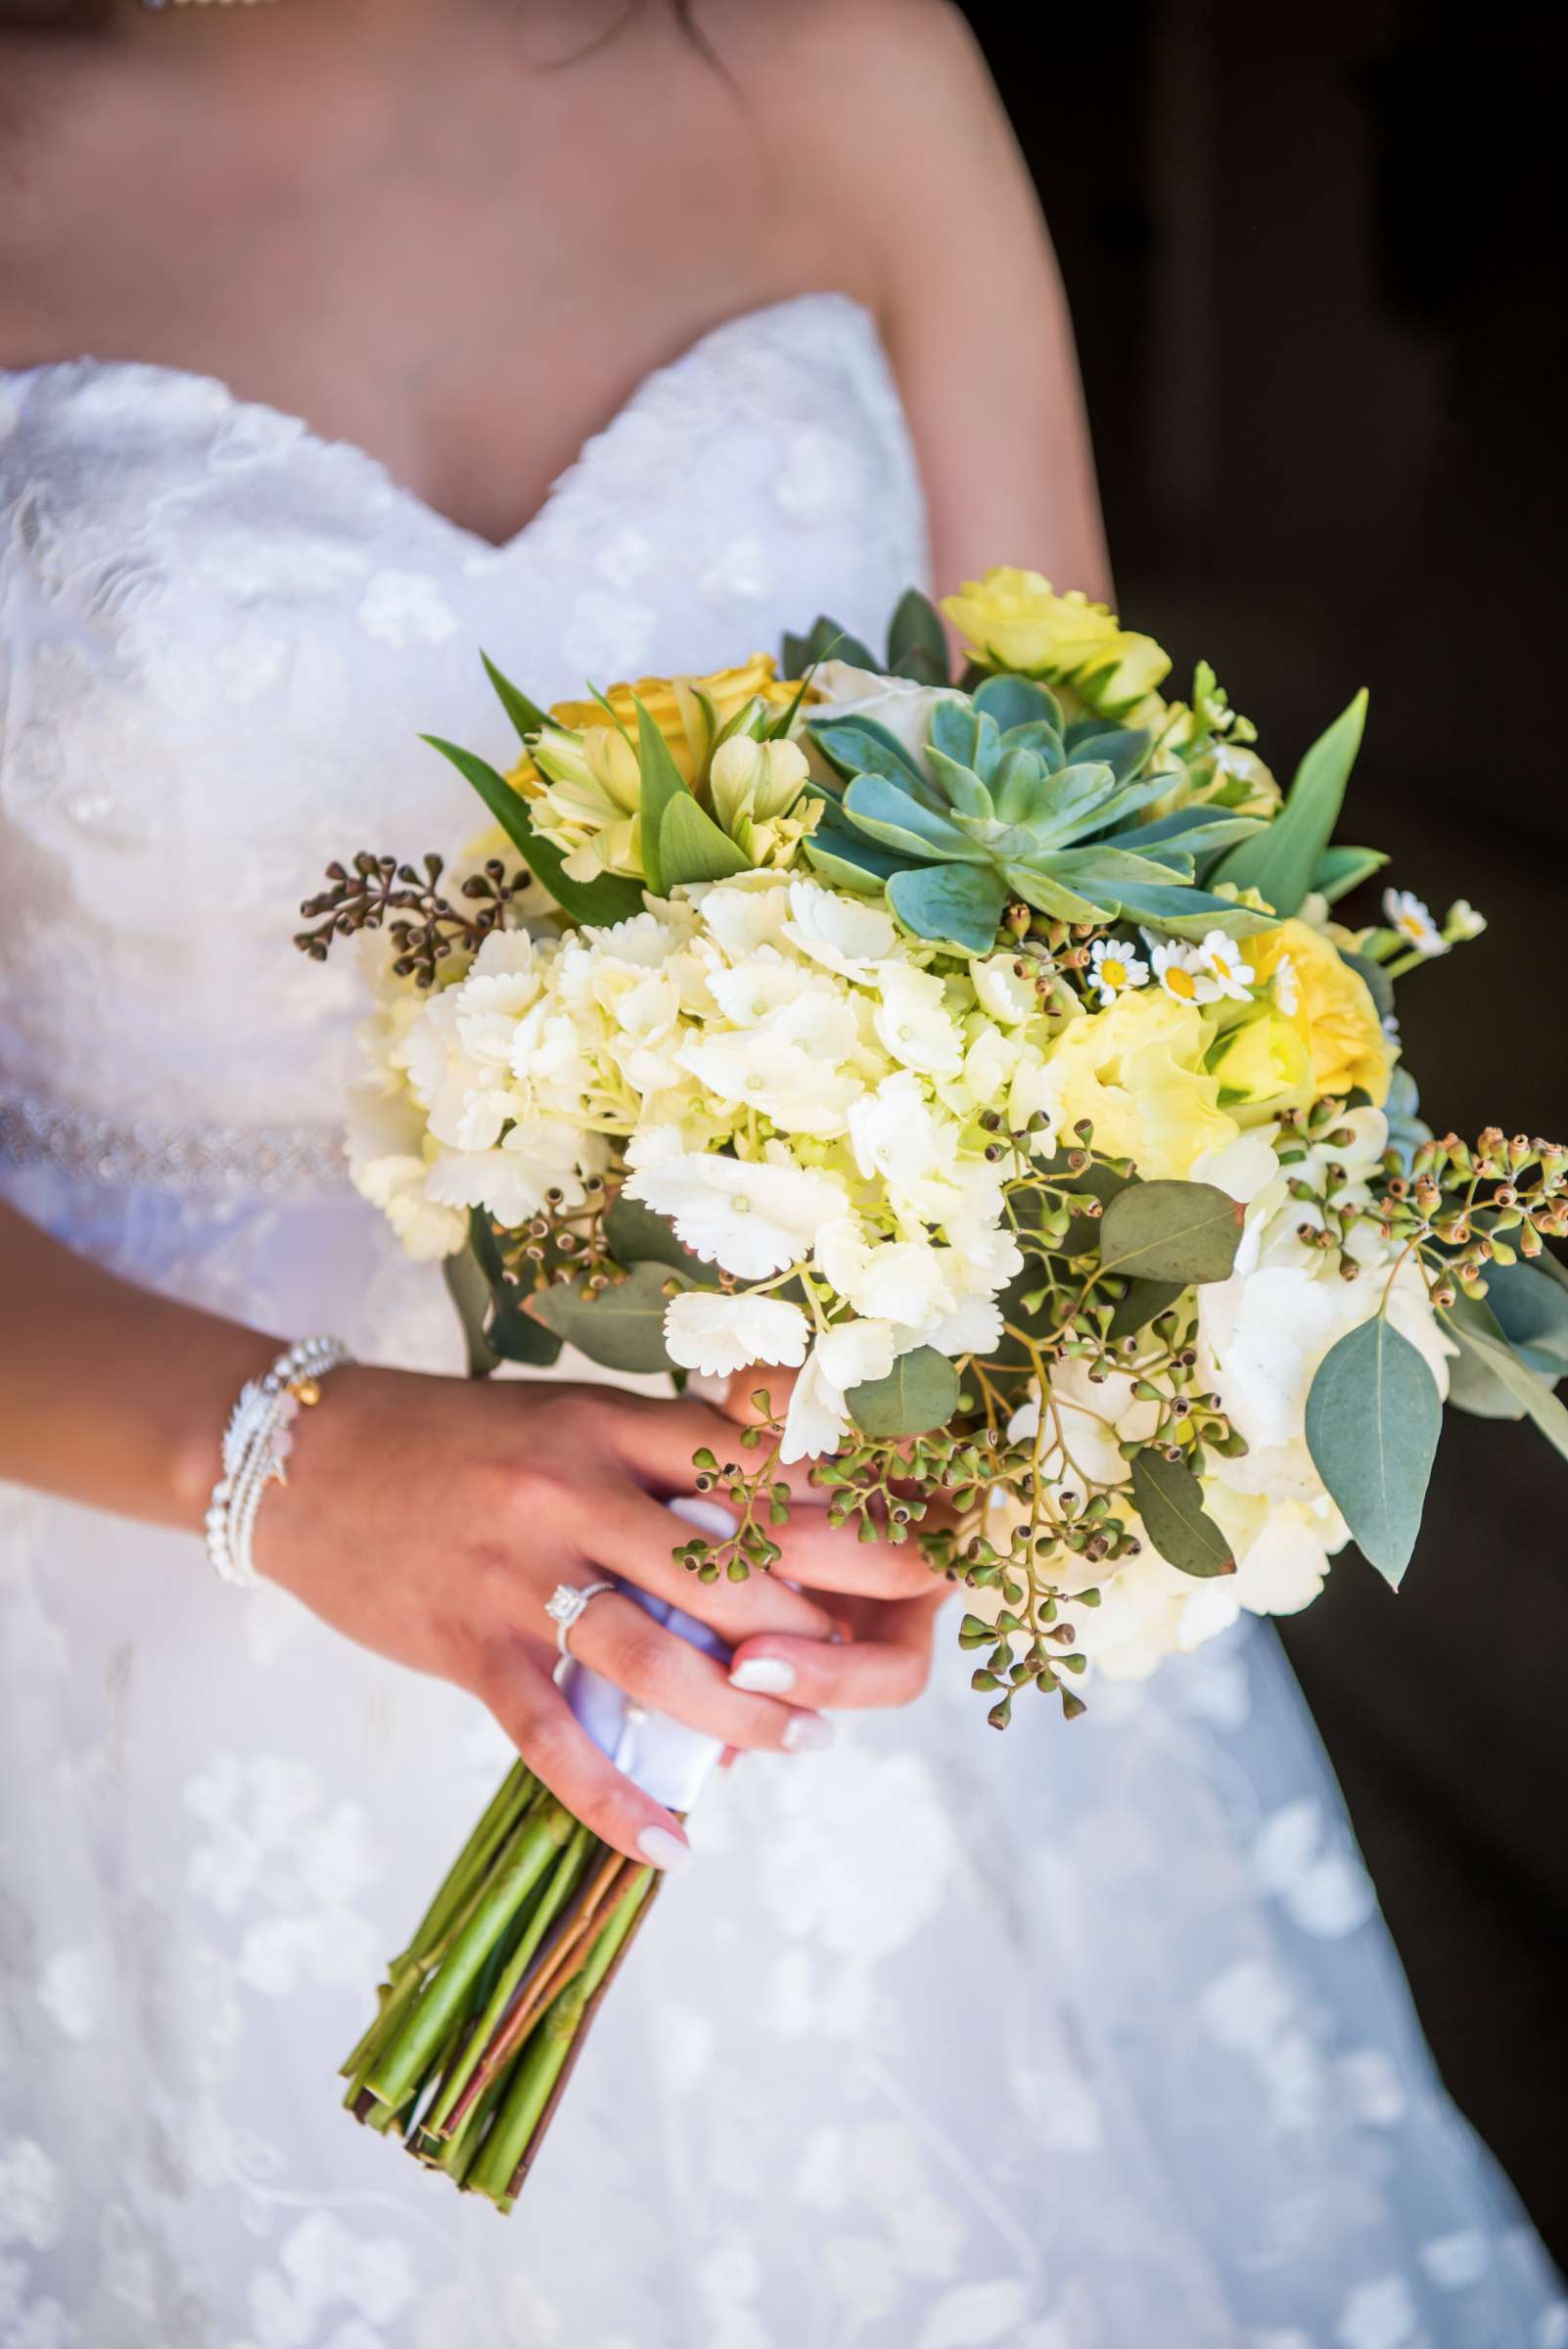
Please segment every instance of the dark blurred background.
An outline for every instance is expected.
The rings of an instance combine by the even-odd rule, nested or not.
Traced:
[[[1483,941],[1420,971],[1401,989],[1406,1053],[1437,1126],[1568,1134],[1562,966],[1568,858],[1568,603],[1563,92],[1568,83],[1568,10],[1558,1],[1485,11],[1398,0],[1325,0],[1295,10],[1245,0],[1096,0],[1088,9],[969,8],[1039,185],[1074,308],[1122,613],[1173,648],[1179,671],[1207,653],[1284,780],[1309,739],[1365,682],[1373,708],[1346,836],[1391,850],[1390,878],[1443,908],[1468,896],[1492,921]],[[1284,1631],[1336,1769],[1450,2089],[1509,2170],[1560,2260],[1568,2249],[1568,1470],[1531,1428],[1451,1417],[1417,1555],[1398,1598],[1350,1551],[1317,1605]],[[1371,919],[1375,891],[1344,909]]]

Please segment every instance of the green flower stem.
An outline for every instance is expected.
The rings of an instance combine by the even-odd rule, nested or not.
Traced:
[[[578,1825],[565,1847],[513,1954],[501,1973],[480,2020],[455,2063],[447,2070],[438,2095],[423,2126],[427,2134],[438,2138],[445,2135],[452,2111],[525,1977],[542,1938],[578,1880],[591,1839],[588,1829]]]
[[[432,2163],[447,2174],[460,2188],[467,2189],[469,2174],[480,2151],[490,2118],[508,2088],[522,2059],[521,2054],[492,2081],[463,2123],[447,2139],[432,2142],[438,2146]]]
[[[598,1864],[576,1888],[530,1959],[505,2014],[486,2043],[448,2117],[456,2130],[462,2128],[495,2080],[510,2071],[540,2016],[560,1990],[581,1969],[621,1889],[625,1886],[631,1865],[621,1853],[598,1843]]]
[[[350,2082],[344,2102],[351,2107],[365,2079],[415,2000],[442,1940],[469,1903],[494,1856],[541,1789],[521,1761],[511,1771],[468,1839],[404,1951],[388,1966],[388,1980],[380,1992],[378,2013],[341,2068],[340,2075]]]
[[[393,1961],[390,1970],[395,1983],[400,1968],[421,1961],[438,1945],[467,1902],[473,1888],[539,1790],[538,1782],[521,1760],[514,1765],[484,1812],[435,1897],[401,1957]]]
[[[642,1869],[632,1879],[600,1933],[582,1970],[556,1997],[527,2046],[467,2183],[496,2202],[503,2211],[511,2208],[533,2136],[560,2082],[587,2008],[628,1938],[648,1893],[654,1870]]]
[[[365,2086],[380,2103],[400,2107],[428,2071],[449,2031],[462,2017],[465,2002],[495,1943],[578,1824],[559,1804],[551,1802],[525,1820],[508,1855],[494,1866],[448,1952],[424,1985],[423,1994],[403,2027],[377,2059]]]

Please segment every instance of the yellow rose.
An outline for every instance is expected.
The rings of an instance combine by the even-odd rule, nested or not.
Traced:
[[[1284,989],[1276,989],[1276,1000],[1299,1033],[1310,1052],[1315,1095],[1342,1096],[1360,1087],[1376,1107],[1387,1100],[1394,1059],[1369,990],[1360,975],[1346,964],[1327,936],[1299,920],[1289,919],[1247,942],[1249,956],[1260,983],[1275,979],[1283,963],[1290,965]]]
[[[976,664],[1069,685],[1087,708],[1099,714],[1141,717],[1150,714],[1134,707],[1152,696],[1171,668],[1170,658],[1152,638],[1123,630],[1105,605],[1091,602],[1078,589],[1060,596],[1038,572],[1005,567],[993,569],[944,601],[943,609],[965,636],[968,655]]]
[[[1268,1010],[1224,1034],[1210,1051],[1208,1066],[1220,1084],[1220,1101],[1243,1128],[1262,1123],[1288,1107],[1307,1110],[1320,1089],[1316,1082],[1311,1049],[1297,1023],[1276,1010]]]
[[[1209,1034],[1195,1005],[1175,1001],[1158,989],[1123,992],[1110,1006],[1073,1021],[1048,1049],[1028,1106],[1045,1111],[1062,1146],[1070,1146],[1074,1127],[1084,1118],[1092,1122],[1094,1150],[1133,1161],[1144,1177],[1185,1178],[1201,1156],[1234,1141],[1241,1128],[1219,1105],[1220,1081],[1203,1067]]]

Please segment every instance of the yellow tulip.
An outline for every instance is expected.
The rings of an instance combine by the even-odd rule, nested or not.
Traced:
[[[1089,601],[1080,589],[1057,595],[1048,580],[1035,571],[1000,566],[944,600],[943,609],[964,635],[969,656],[977,664],[1069,686],[1088,709],[1105,715],[1143,716],[1137,706],[1153,695],[1171,668],[1170,656],[1151,638],[1122,629],[1106,606]]]
[[[1287,986],[1284,1012],[1306,1044],[1311,1057],[1314,1092],[1318,1096],[1342,1096],[1359,1087],[1378,1107],[1387,1099],[1394,1056],[1366,983],[1341,958],[1330,939],[1302,921],[1290,919],[1248,941],[1248,953],[1260,983],[1271,980],[1287,958],[1294,983],[1294,1010],[1286,1008],[1292,995]]]
[[[772,708],[786,707],[795,694],[794,684],[778,679],[774,661],[759,653],[742,666],[706,675],[669,679],[646,677],[633,684],[612,684],[605,696],[618,718],[635,737],[639,700],[663,735],[686,782],[694,784],[705,771],[716,732],[750,701],[759,696]],[[569,701],[553,706],[549,714],[557,726],[579,730],[606,724],[604,707],[593,701]],[[702,705],[706,699],[717,722],[713,724]]]
[[[741,667],[699,677],[642,679],[611,686],[606,697],[618,725],[598,701],[565,701],[550,707],[550,724],[507,778],[530,803],[531,819],[542,837],[567,852],[566,872],[575,880],[587,882],[605,872],[643,879],[640,835],[640,769],[634,748],[639,701],[661,733],[682,777],[696,788],[705,781],[718,732],[753,702],[782,709],[793,699],[797,687],[779,678],[770,658],[758,654]]]

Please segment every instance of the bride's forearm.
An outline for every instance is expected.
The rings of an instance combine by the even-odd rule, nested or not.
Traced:
[[[0,1203],[0,1478],[154,1522],[199,1530],[218,1466],[218,1448],[227,1412],[244,1380],[266,1368],[278,1351],[277,1340],[133,1286],[73,1253]]]

